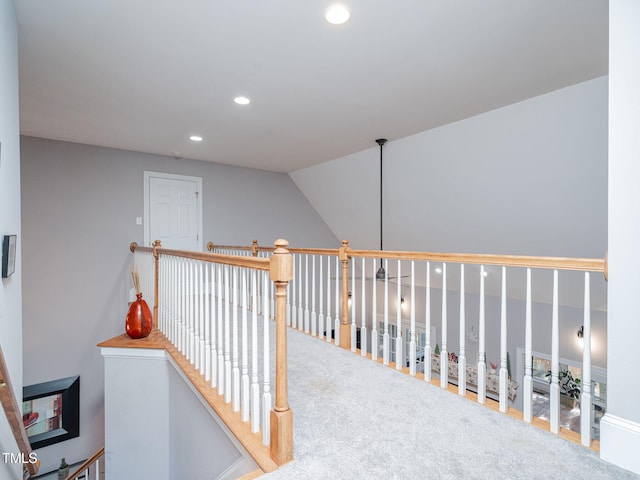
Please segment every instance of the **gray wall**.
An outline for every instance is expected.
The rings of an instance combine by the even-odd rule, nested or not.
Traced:
[[[22,277],[21,257],[22,249],[20,245],[22,238],[20,215],[20,165],[19,132],[18,81],[18,56],[17,21],[13,3],[9,0],[0,0],[0,198],[0,240],[6,234],[16,234],[18,241],[15,273],[9,278],[0,280],[0,342],[18,402],[22,399]],[[4,413],[0,413],[0,452],[19,453]],[[21,465],[0,461],[0,478],[15,479],[21,478]]]
[[[24,243],[24,381],[26,385],[79,374],[81,378],[81,437],[42,449],[38,452],[45,471],[54,468],[62,455],[73,461],[88,457],[103,444],[103,366],[96,344],[123,332],[130,284],[128,276],[129,246],[130,241],[143,242],[143,226],[135,226],[135,217],[143,215],[143,174],[145,170],[203,177],[204,239],[218,243],[249,244],[254,238],[264,245],[271,245],[276,238],[285,238],[295,245],[337,246],[337,240],[287,175],[168,157],[27,137],[22,137],[22,188]]]

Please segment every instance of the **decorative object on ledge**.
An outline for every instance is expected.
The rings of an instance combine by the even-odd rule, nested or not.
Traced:
[[[63,456],[59,469],[58,470],[58,476],[59,480],[65,480],[69,474],[70,467],[69,466],[66,462],[66,460]]]
[[[126,317],[125,330],[128,336],[133,339],[137,339],[147,337],[152,330],[153,322],[153,318],[150,310],[145,300],[142,299],[142,294],[140,290],[140,284],[139,275],[135,268],[131,268],[131,273],[137,299],[131,304]]]
[[[22,411],[28,437],[33,450],[80,436],[79,435],[79,376],[75,376],[53,381],[23,387],[23,404]]]
[[[3,239],[2,250],[2,278],[6,278],[13,274],[15,270],[15,260],[16,254],[17,236],[15,235],[5,235]]]
[[[489,397],[492,398],[499,394],[499,375],[495,373],[486,372],[486,389]],[[467,389],[475,392],[477,388],[478,378],[478,374],[477,365],[469,363],[466,367],[466,377]],[[457,357],[454,353],[450,353],[448,363],[448,374],[450,383],[457,384],[458,374],[458,363],[452,359]],[[508,398],[512,401],[515,399],[516,391],[519,386],[516,381],[508,380],[507,391]],[[440,356],[432,353],[431,358],[431,370],[436,373],[440,373]]]

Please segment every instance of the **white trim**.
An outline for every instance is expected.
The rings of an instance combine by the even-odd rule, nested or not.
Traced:
[[[635,422],[607,413],[602,418],[600,422],[600,455],[601,459],[640,475],[640,457],[638,453],[640,450],[640,423]]]
[[[166,351],[163,349],[149,349],[133,348],[111,347],[101,347],[101,355],[106,358],[134,358],[138,359],[142,358],[147,359],[157,359],[162,360],[166,359]]]
[[[149,194],[149,182],[152,177],[196,182],[198,191],[197,208],[196,216],[197,222],[197,229],[198,241],[200,250],[203,250],[204,241],[203,234],[203,197],[202,178],[182,175],[148,171],[144,171],[143,196],[143,216],[144,246],[151,246],[152,240],[150,239],[149,224],[150,215]]]

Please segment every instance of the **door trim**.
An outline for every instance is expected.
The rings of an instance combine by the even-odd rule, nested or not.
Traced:
[[[202,178],[182,175],[148,171],[144,171],[143,198],[143,211],[144,243],[145,246],[152,246],[153,240],[149,238],[150,234],[149,228],[150,216],[150,204],[149,197],[150,193],[149,184],[151,178],[160,178],[173,180],[192,181],[196,182],[198,192],[196,217],[197,227],[198,243],[200,250],[203,250],[204,241],[203,234],[203,201]]]

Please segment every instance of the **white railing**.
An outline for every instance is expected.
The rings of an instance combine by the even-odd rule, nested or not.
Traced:
[[[225,254],[176,251],[162,248],[158,242],[153,249],[131,245],[142,284],[155,291],[154,317],[155,325],[201,376],[249,426],[252,433],[261,432],[264,445],[271,446],[271,457],[279,465],[292,459],[291,433],[282,431],[291,428],[290,422],[278,420],[281,416],[290,415],[286,389],[286,328],[285,310],[287,285],[291,275],[291,256],[286,249],[287,242],[278,240],[270,258],[254,257],[250,255],[232,255],[232,249],[225,249]],[[271,365],[271,354],[274,342],[276,346],[276,365]],[[275,373],[275,406],[272,398],[272,379]],[[272,317],[276,323],[274,339],[271,331]]]
[[[290,326],[331,341],[331,329],[337,344],[383,363],[430,382],[436,374],[442,389],[455,382],[459,395],[466,396],[471,389],[477,394],[477,402],[486,403],[489,397],[498,401],[499,410],[505,412],[514,407],[514,399],[522,407],[524,422],[533,422],[533,351],[548,351],[551,355],[549,382],[549,430],[557,434],[560,429],[560,346],[576,340],[560,336],[560,323],[578,322],[573,332],[581,325],[584,331],[581,370],[581,443],[590,446],[592,438],[591,320],[592,296],[591,273],[604,273],[605,259],[584,259],[354,250],[344,241],[342,248],[333,250],[291,249],[294,257],[294,278],[291,282],[287,321]],[[522,385],[518,384],[510,365],[519,346],[524,346],[525,356]],[[581,311],[580,318],[560,319],[560,311],[567,303]],[[268,250],[253,243],[252,250],[268,254]],[[558,273],[569,276],[561,288]],[[577,278],[566,272],[583,272],[582,280]],[[607,290],[603,280],[598,282],[598,290]],[[580,291],[580,306],[575,303],[576,291]],[[488,369],[487,358],[492,360],[495,368]],[[449,360],[454,351],[456,359],[452,364]]]

